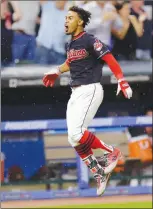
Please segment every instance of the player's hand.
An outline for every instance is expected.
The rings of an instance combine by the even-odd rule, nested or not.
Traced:
[[[43,84],[47,87],[50,87],[48,86],[52,87],[54,85],[55,81],[61,73],[59,69],[60,68],[55,68],[57,69],[54,69],[44,74],[43,80]]]
[[[118,82],[117,94],[115,95],[118,95],[120,91],[122,91],[125,97],[129,99],[133,96],[132,95],[133,92],[127,81],[123,78],[121,79],[119,79]]]

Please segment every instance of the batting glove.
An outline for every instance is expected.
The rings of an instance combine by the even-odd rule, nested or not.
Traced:
[[[43,78],[43,83],[46,87],[50,87],[48,86],[52,87],[54,85],[55,81],[61,73],[59,69],[60,68],[55,68],[57,69],[54,69],[44,74],[45,76]]]
[[[129,99],[133,96],[132,95],[133,92],[127,81],[123,78],[121,79],[119,79],[118,82],[117,94],[115,95],[118,95],[120,91],[122,91],[125,97]]]

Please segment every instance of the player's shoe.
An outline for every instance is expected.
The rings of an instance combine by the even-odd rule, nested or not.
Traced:
[[[97,195],[100,196],[104,193],[109,179],[111,174],[109,173],[110,174],[103,175],[95,174],[94,177],[96,179],[97,183]]]
[[[98,163],[104,168],[104,174],[107,174],[112,172],[116,166],[118,162],[118,161],[121,157],[121,152],[118,148],[114,148],[113,152],[112,153],[108,153],[104,154],[104,156],[98,159]]]

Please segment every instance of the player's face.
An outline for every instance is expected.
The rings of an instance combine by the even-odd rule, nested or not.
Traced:
[[[65,33],[68,35],[72,34],[71,35],[75,33],[78,27],[82,24],[82,20],[81,20],[76,12],[70,11],[69,11],[66,17],[65,24]]]

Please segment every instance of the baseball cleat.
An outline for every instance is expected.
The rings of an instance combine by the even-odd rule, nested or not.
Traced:
[[[97,174],[93,177],[96,179],[97,183],[97,195],[100,196],[104,193],[109,179],[111,175],[110,173],[102,176],[98,174]]]
[[[104,174],[108,174],[112,172],[116,166],[118,162],[118,161],[121,157],[121,152],[118,148],[114,148],[113,152],[112,153],[108,153],[103,156],[102,158],[98,159],[98,163],[104,168]]]

